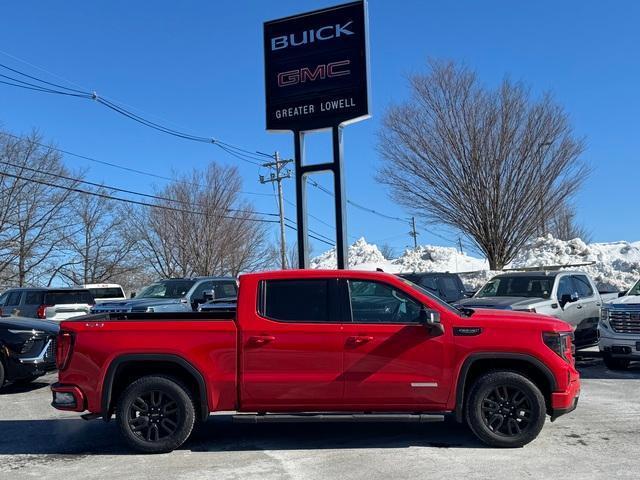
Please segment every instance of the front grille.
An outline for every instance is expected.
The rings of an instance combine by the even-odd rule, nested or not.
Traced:
[[[640,311],[615,311],[611,310],[609,314],[609,322],[612,328],[616,333],[640,335]]]
[[[52,338],[50,342],[49,342],[44,356],[44,360],[47,362],[54,362],[55,360],[56,352],[56,348],[57,342],[56,338]]]

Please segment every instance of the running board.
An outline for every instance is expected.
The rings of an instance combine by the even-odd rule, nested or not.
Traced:
[[[380,414],[373,413],[343,414],[338,413],[334,414],[329,413],[313,414],[277,414],[237,414],[233,416],[233,421],[237,423],[250,423],[254,424],[261,423],[295,423],[318,422],[328,422],[332,421],[341,422],[394,422],[427,423],[442,422],[446,419],[444,414]]]

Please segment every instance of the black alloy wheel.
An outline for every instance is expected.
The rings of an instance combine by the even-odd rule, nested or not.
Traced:
[[[141,394],[134,400],[129,409],[128,416],[128,424],[131,429],[136,435],[149,442],[157,442],[170,436],[174,435],[181,420],[176,400],[170,394],[157,390],[153,390]]]
[[[516,436],[521,434],[529,426],[531,417],[531,402],[526,393],[516,387],[502,385],[496,387],[488,392],[482,401],[482,409],[484,422],[489,429],[495,433],[507,436]]]
[[[523,446],[535,439],[543,427],[546,417],[546,405],[544,397],[539,387],[528,378],[520,373],[511,371],[493,371],[484,374],[477,378],[471,387],[465,401],[465,413],[468,425],[476,436],[489,446],[510,448]]]
[[[117,419],[121,433],[127,443],[136,450],[145,453],[163,453],[171,451],[181,446],[189,437],[194,427],[195,421],[195,403],[192,396],[192,392],[179,380],[168,376],[154,375],[140,378],[129,385],[120,395],[116,409]]]

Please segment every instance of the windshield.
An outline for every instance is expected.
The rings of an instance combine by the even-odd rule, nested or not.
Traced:
[[[490,297],[524,297],[541,298],[546,299],[550,298],[554,279],[546,276],[501,276],[492,278],[476,295],[477,298]]]
[[[636,295],[640,296],[640,280],[638,280],[634,286],[628,291],[627,295]]]
[[[168,298],[166,299],[183,298],[196,282],[193,280],[167,280],[152,284],[142,290],[142,291],[137,298]]]
[[[459,310],[438,297],[424,288],[403,277],[399,277],[404,283],[428,297],[436,303],[446,309],[458,315],[462,315],[464,313]]]

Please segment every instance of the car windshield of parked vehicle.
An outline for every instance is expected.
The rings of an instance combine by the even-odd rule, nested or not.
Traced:
[[[431,292],[419,285],[406,278],[401,277],[401,280],[406,284],[424,295],[428,297],[434,302],[446,309],[458,315],[463,315],[464,313],[460,310],[451,305],[438,297]]]
[[[104,287],[100,288],[96,287],[97,288],[89,288],[89,290],[95,299],[124,298],[124,293],[121,288],[115,287]]]
[[[141,293],[136,298],[165,298],[169,299],[176,298],[183,298],[196,282],[193,280],[168,280],[152,284],[143,289]]]
[[[75,304],[94,304],[94,298],[88,290],[69,291],[61,290],[59,291],[47,291],[44,298],[44,303],[48,305]]]
[[[627,295],[635,295],[640,296],[640,280],[638,280],[638,281],[629,291]]]
[[[541,298],[546,299],[550,298],[553,285],[553,278],[537,276],[502,276],[494,278],[486,284],[476,295],[477,298],[490,297],[522,297]]]

